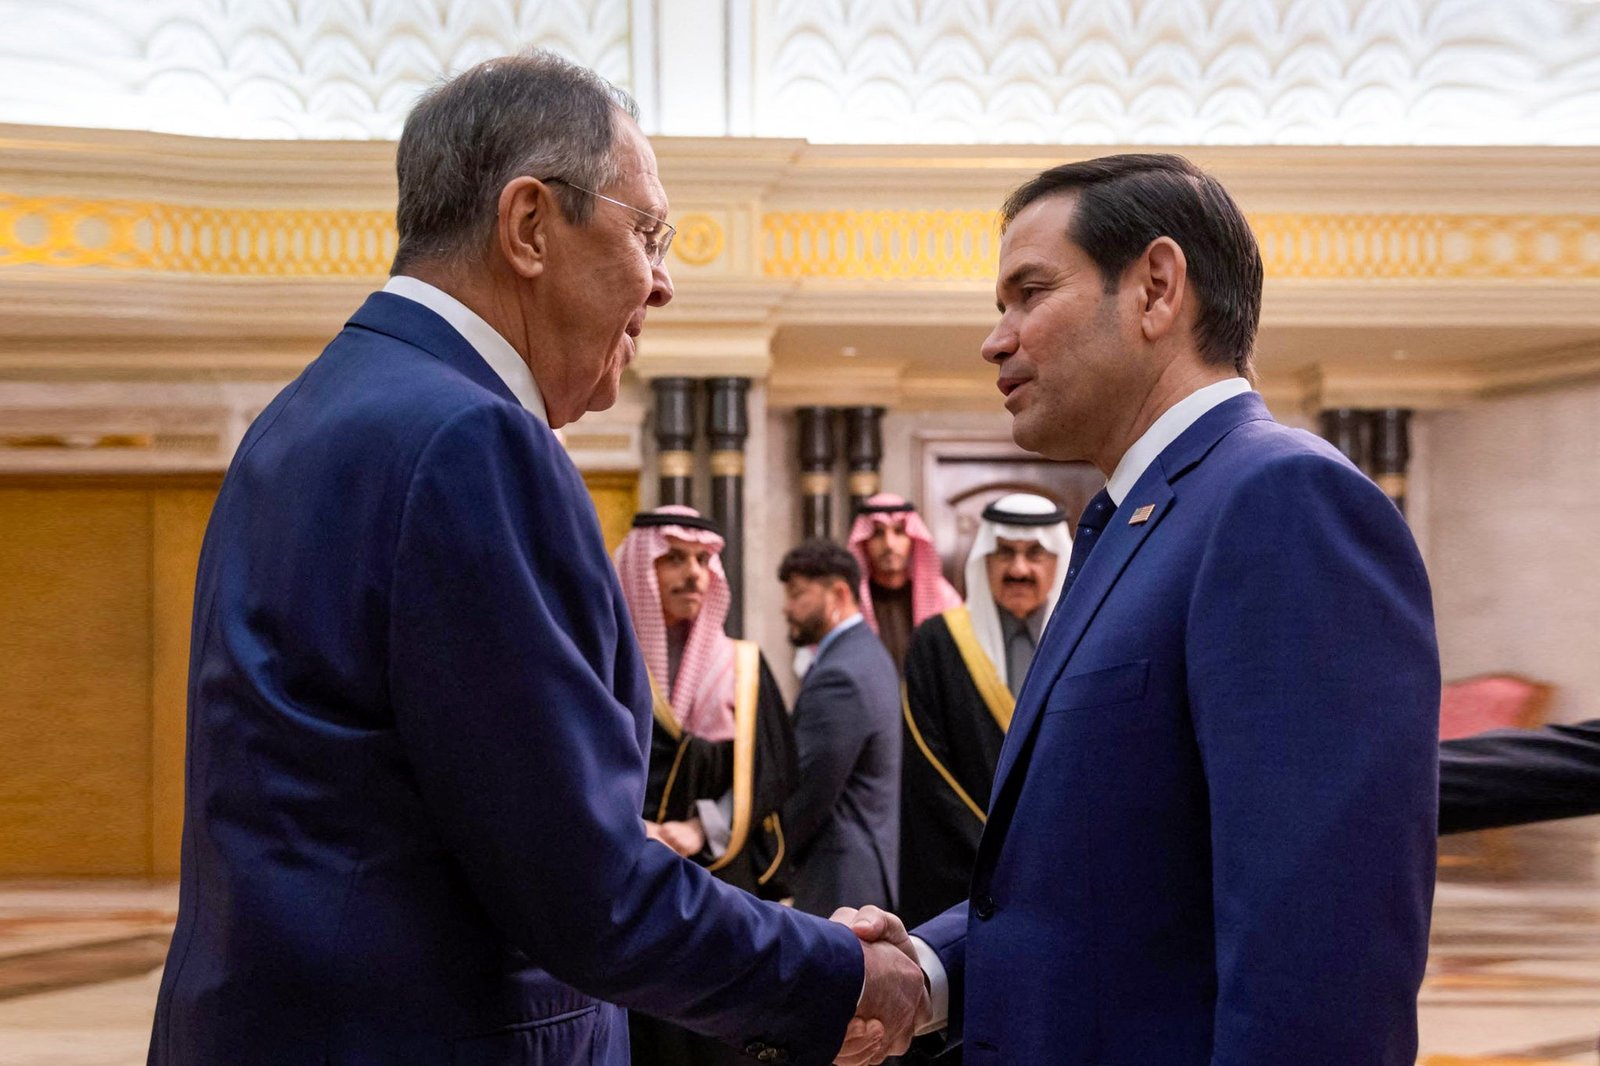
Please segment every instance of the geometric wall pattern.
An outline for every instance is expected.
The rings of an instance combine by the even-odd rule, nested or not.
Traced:
[[[170,274],[294,278],[380,278],[386,273],[394,252],[393,216],[387,211],[226,208],[125,200],[21,197],[0,193],[0,266],[83,267]],[[1328,280],[1600,280],[1600,215],[1425,213],[1261,213],[1249,215],[1270,278]],[[987,210],[877,210],[873,211],[768,211],[761,216],[760,245],[754,258],[766,278],[991,281],[998,256],[997,215]],[[683,249],[700,265],[725,254],[725,234],[707,217],[704,239]]]
[[[646,117],[658,113],[649,98],[697,37],[685,20],[721,10],[728,47],[692,53],[697,68],[718,67],[728,95],[703,106],[724,109],[696,129],[806,138],[817,143],[897,143],[1582,145],[1600,142],[1600,3],[1584,0],[825,0],[343,0],[0,0],[0,122],[141,129],[224,137],[392,140],[416,94],[447,72],[534,44],[555,48],[642,95]]]

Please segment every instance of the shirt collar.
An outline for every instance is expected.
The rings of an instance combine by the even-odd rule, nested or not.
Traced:
[[[383,291],[417,302],[440,316],[464,338],[504,383],[522,405],[544,422],[548,422],[546,408],[528,365],[504,337],[471,309],[444,291],[419,279],[404,275],[394,275],[384,286]]]
[[[858,612],[837,625],[825,635],[819,643],[814,661],[819,661],[827,649],[836,639],[839,635],[860,624],[864,621],[863,615]]]
[[[1227,400],[1250,391],[1251,387],[1246,378],[1234,377],[1198,389],[1165,411],[1123,455],[1107,484],[1107,491],[1113,503],[1119,506],[1151,464],[1167,447],[1204,414]]]
[[[996,609],[1002,628],[1002,636],[1008,643],[1013,635],[1025,631],[1036,645],[1040,636],[1046,613],[1042,607],[1037,608],[1024,619],[1020,619],[996,602]]]

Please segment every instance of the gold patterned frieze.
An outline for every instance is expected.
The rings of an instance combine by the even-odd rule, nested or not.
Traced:
[[[900,280],[919,279],[992,280],[998,255],[999,238],[996,215],[990,211],[956,210],[914,211],[860,211],[772,212],[763,216],[763,272],[770,277],[809,277],[851,279]]]
[[[291,278],[342,277],[380,277],[386,274],[396,246],[391,211],[220,208],[125,200],[94,200],[57,197],[22,197],[0,193],[0,266],[84,267],[186,274]]]
[[[1388,213],[1338,214],[1272,213],[1248,218],[1261,244],[1267,277],[1281,280],[1600,280],[1600,216]],[[886,280],[922,279],[992,281],[998,257],[997,217],[986,211],[771,212],[764,217],[763,269],[767,276]]]
[[[91,268],[192,275],[291,278],[379,278],[386,273],[396,247],[392,212],[377,210],[222,208],[146,201],[0,195],[0,266]],[[1600,214],[1363,213],[1259,213],[1250,216],[1271,279],[1322,281],[1377,280],[1600,280]],[[1000,240],[994,212],[984,210],[875,210],[871,211],[774,211],[762,215],[760,273],[767,279],[928,280],[992,282]],[[727,231],[710,215],[692,214],[683,218],[673,255],[691,265],[709,263],[726,253]]]

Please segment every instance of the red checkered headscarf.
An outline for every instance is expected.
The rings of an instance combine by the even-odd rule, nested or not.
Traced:
[[[734,737],[734,647],[723,626],[732,600],[720,556],[725,540],[712,531],[686,526],[667,525],[633,528],[615,552],[615,564],[649,673],[658,685],[665,686],[669,675],[668,641],[655,562],[670,550],[668,536],[706,546],[712,552],[709,583],[700,612],[692,624],[669,700],[675,717],[686,731],[707,740],[722,741]],[[673,505],[657,508],[652,514],[700,516],[691,508]]]
[[[880,493],[867,498],[865,506],[875,508],[897,508],[891,511],[875,511],[857,514],[848,539],[848,548],[855,556],[861,568],[860,609],[867,623],[878,630],[870,592],[871,566],[865,545],[879,527],[904,519],[906,533],[911,539],[909,566],[912,591],[913,626],[963,602],[959,594],[943,576],[938,553],[927,525],[905,499],[894,494]]]

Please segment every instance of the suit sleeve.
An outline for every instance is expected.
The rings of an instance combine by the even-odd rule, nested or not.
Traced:
[[[1499,730],[1440,744],[1440,833],[1449,833],[1589,815],[1600,814],[1600,719],[1572,725],[1558,725],[1536,730]]]
[[[862,700],[853,680],[845,672],[822,666],[819,675],[808,684],[797,701],[794,728],[798,753],[798,786],[784,808],[783,823],[792,851],[802,852],[825,822],[844,789],[866,742],[868,726]]]
[[[1190,606],[1186,644],[1191,711],[1210,804],[1217,976],[1213,1066],[1274,1066],[1297,1061],[1410,1064],[1416,1049],[1415,997],[1424,971],[1434,878],[1439,671],[1428,585],[1413,543],[1398,512],[1366,477],[1330,456],[1302,453],[1279,458],[1242,482],[1222,505],[1203,553]]]
[[[631,635],[615,606],[619,594],[583,484],[548,432],[516,412],[489,406],[462,413],[436,433],[417,462],[399,526],[390,603],[390,671],[397,730],[438,831],[488,911],[535,963],[587,994],[656,1014],[737,1044],[753,1039],[787,1048],[794,1062],[823,1063],[833,1058],[862,986],[861,950],[848,930],[759,902],[644,837],[640,814],[646,778],[639,719],[612,691],[648,701]]]

